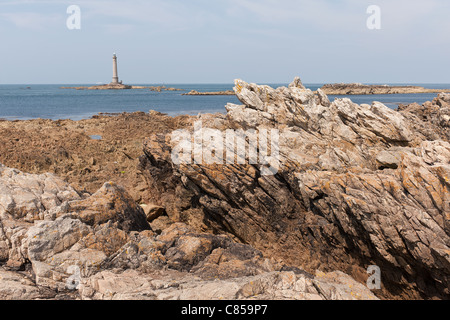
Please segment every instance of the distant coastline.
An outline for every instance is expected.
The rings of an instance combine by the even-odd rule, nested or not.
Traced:
[[[107,84],[105,85],[88,86],[66,87],[59,87],[62,89],[85,90],[137,90],[148,89],[152,91],[158,92],[165,91],[184,91],[184,89],[174,88],[163,86],[144,86],[122,85],[124,84],[116,85]]]
[[[321,89],[325,94],[330,95],[369,95],[392,94],[408,94],[431,93],[449,93],[450,89],[430,89],[419,86],[401,86],[379,85],[367,85],[356,83],[347,84],[343,83],[338,84],[328,84],[324,85]]]
[[[395,86],[389,85],[368,85],[357,83],[341,83],[337,84],[326,84],[320,88],[326,95],[374,95],[397,94],[413,94],[436,93],[450,93],[450,89],[442,89],[426,88],[422,86],[404,85]],[[193,90],[188,93],[184,93],[183,95],[196,96],[229,95],[236,95],[233,90],[205,92],[201,92]]]
[[[150,83],[139,83],[133,84],[134,90],[86,90],[95,85],[94,81],[92,85],[79,83],[67,84],[16,84],[0,85],[0,98],[2,102],[2,107],[0,111],[0,118],[10,121],[19,120],[27,120],[40,118],[47,119],[70,119],[75,120],[88,119],[99,112],[116,113],[155,110],[172,115],[208,113],[225,112],[224,106],[228,103],[241,104],[235,95],[184,95],[194,90],[200,93],[223,92],[229,91],[233,87],[233,83],[211,84]],[[341,95],[330,95],[330,99],[348,97],[358,104],[370,104],[374,101],[379,101],[394,109],[401,104],[406,105],[412,103],[422,104],[435,98],[435,93],[417,94]],[[407,83],[403,84],[387,83],[391,86],[418,86],[443,92],[450,87],[450,84],[428,83]],[[324,86],[324,83],[305,83],[306,88],[316,91]],[[288,87],[287,83],[269,83],[263,83],[272,87]],[[62,90],[61,87],[72,88],[72,90]],[[171,88],[177,88],[177,91],[169,91]],[[28,85],[31,90],[24,90]]]
[[[192,90],[188,93],[182,94],[184,95],[199,96],[203,96],[220,95],[235,95],[235,92],[232,90],[221,91],[211,92],[199,92],[195,90]]]

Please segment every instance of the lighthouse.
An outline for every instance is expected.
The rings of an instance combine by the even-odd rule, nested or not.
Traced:
[[[108,84],[100,86],[93,88],[97,88],[100,90],[113,90],[132,89],[133,87],[128,85],[124,85],[121,80],[120,82],[119,80],[118,71],[117,56],[115,52],[113,55],[113,73],[112,82]]]
[[[117,60],[117,56],[115,52],[113,55],[113,76],[112,80],[111,85],[117,85],[122,83],[120,82],[119,81],[118,73]]]

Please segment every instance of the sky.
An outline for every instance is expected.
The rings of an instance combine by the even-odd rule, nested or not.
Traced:
[[[296,76],[300,76],[304,83],[337,83],[348,82],[371,83],[450,83],[450,1],[445,0],[211,0],[17,0],[0,0],[0,84],[90,84],[110,82],[112,77],[112,54],[117,53],[119,65],[119,77],[126,84],[232,83],[237,78],[256,83],[289,83]],[[80,29],[68,29],[67,21],[72,15],[66,11],[71,4],[80,7]],[[375,16],[366,9],[375,4],[380,10],[380,29],[368,29],[367,21]]]

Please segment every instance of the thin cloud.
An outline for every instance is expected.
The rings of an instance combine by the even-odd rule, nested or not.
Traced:
[[[105,26],[104,24],[104,29],[108,32],[114,34],[119,34],[121,35],[128,34],[131,32],[136,30],[136,26],[132,24],[106,24]]]
[[[104,24],[106,30],[113,30],[113,25],[126,24],[128,29],[131,25],[138,27],[147,27],[152,26],[162,30],[177,31],[204,26],[206,23],[214,20],[204,6],[199,7],[193,6],[191,2],[170,0],[148,0],[144,1],[138,0],[119,1],[115,0],[101,1],[85,0],[72,1],[24,0],[18,0],[16,1],[0,2],[0,6],[3,7],[1,17],[5,20],[19,27],[28,27],[37,26],[41,29],[49,25],[57,19],[66,19],[65,12],[58,14],[65,6],[75,4],[80,6],[82,11],[82,19],[96,25]],[[34,10],[30,10],[32,4]]]
[[[281,26],[292,25],[299,25],[329,29],[331,31],[344,28],[356,19],[364,19],[364,8],[360,2],[355,2],[353,6],[346,5],[344,4],[352,1],[340,1],[337,6],[335,1],[317,0],[313,1],[273,0],[229,0],[231,6],[228,12],[232,15],[241,16],[245,16],[253,20],[266,24]]]
[[[398,0],[394,1],[380,0],[317,0],[313,1],[305,0],[229,0],[229,6],[228,13],[233,16],[243,16],[266,25],[275,25],[283,29],[286,25],[296,25],[328,31],[332,34],[339,31],[364,31],[365,23],[368,16],[366,10],[370,4],[381,6],[384,25],[390,28],[416,30],[417,26],[426,22],[434,27],[445,26],[448,19],[437,19],[437,16],[444,15],[448,17],[450,13],[450,4],[448,0]]]
[[[84,43],[75,50],[96,50],[109,52],[112,43],[119,48],[140,48],[132,53],[136,59],[146,61],[146,56],[149,52],[159,61],[172,65],[175,59],[180,65],[171,72],[184,81],[199,81],[201,73],[206,78],[210,65],[215,67],[212,77],[221,79],[235,73],[273,81],[290,78],[293,72],[315,81],[345,81],[344,76],[352,81],[367,82],[409,81],[414,78],[416,82],[427,81],[448,82],[448,53],[450,49],[450,1],[443,0],[233,0],[54,0],[0,0],[0,26],[6,44],[20,39],[39,39],[43,52],[43,58],[52,54],[61,46],[71,46],[75,40]],[[66,8],[74,3],[81,7],[83,32],[68,32],[65,22],[67,18]],[[369,16],[366,9],[371,5],[381,6],[382,30],[368,30],[366,23]],[[19,30],[24,29],[47,30],[54,28],[53,37],[46,37],[48,32],[24,33]],[[160,74],[154,69],[151,74],[157,79],[167,79],[167,70],[161,69]],[[3,55],[14,62],[16,58],[13,53],[3,51]],[[416,71],[418,67],[425,65],[431,70],[427,73]],[[196,66],[194,70],[199,70],[198,75],[188,66]],[[50,41],[59,35],[59,41]],[[8,71],[15,75],[16,68]],[[210,61],[207,68],[204,61]],[[18,45],[26,45],[24,40]],[[65,59],[61,56],[54,59]]]
[[[20,12],[16,13],[4,13],[0,14],[0,20],[4,20],[14,25],[19,28],[29,29],[36,30],[43,30],[52,27],[61,23],[61,21],[64,21],[64,16],[57,14],[44,14],[33,12]]]
[[[133,1],[79,1],[80,5],[83,9],[85,13],[85,18],[95,21],[97,19],[107,18],[118,19],[125,21],[129,24],[152,26],[163,28],[165,30],[181,30],[201,26],[207,19],[207,15],[203,14],[202,10],[198,10],[189,3],[176,1],[151,0],[143,1],[137,0]]]

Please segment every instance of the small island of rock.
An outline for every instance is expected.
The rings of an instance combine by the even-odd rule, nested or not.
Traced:
[[[193,90],[188,93],[182,95],[193,95],[200,96],[217,95],[235,95],[235,92],[232,90],[221,91],[215,92],[199,92],[195,90]]]
[[[404,94],[427,93],[433,93],[450,92],[450,89],[428,89],[423,87],[417,86],[400,86],[378,85],[368,85],[357,83],[345,84],[344,82],[339,84],[328,84],[324,85],[321,89],[325,94],[330,95],[366,95],[389,94]]]
[[[61,89],[89,90],[119,90],[142,89],[148,89],[152,91],[158,92],[165,91],[185,91],[182,89],[172,88],[168,88],[164,86],[138,86],[126,85],[119,81],[117,61],[117,56],[114,52],[113,57],[113,75],[112,82],[108,84],[97,85],[93,86],[89,86],[67,87],[61,87]]]
[[[184,89],[174,88],[162,86],[136,86],[132,85],[114,84],[107,84],[105,85],[88,86],[70,87],[61,87],[61,89],[87,90],[120,90],[143,89],[148,89],[151,91],[157,92],[168,91],[184,91]]]

